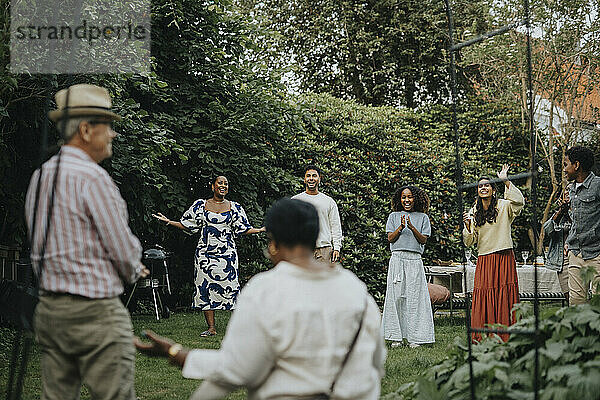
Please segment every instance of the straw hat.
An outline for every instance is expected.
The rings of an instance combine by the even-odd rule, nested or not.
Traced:
[[[51,120],[55,122],[67,116],[71,118],[73,117],[92,116],[104,117],[113,120],[119,120],[122,118],[111,111],[111,99],[108,91],[104,88],[95,85],[85,84],[78,84],[69,87],[68,89],[63,89],[56,93],[55,97],[57,106],[57,109],[49,112],[48,115]],[[68,106],[64,107],[67,101],[67,92],[68,94]]]

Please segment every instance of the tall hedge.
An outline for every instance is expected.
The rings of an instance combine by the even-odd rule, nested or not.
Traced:
[[[307,94],[285,101],[265,101],[264,97],[249,97],[248,102],[230,104],[233,109],[214,129],[195,135],[172,136],[172,148],[188,142],[170,156],[140,159],[139,143],[124,139],[119,145],[133,150],[115,150],[122,155],[111,163],[113,174],[123,181],[123,193],[129,202],[134,225],[147,244],[160,241],[175,252],[177,286],[182,288],[180,304],[187,304],[191,292],[192,260],[196,237],[187,237],[179,231],[159,225],[149,216],[152,211],[161,210],[173,218],[178,217],[196,198],[209,196],[209,178],[217,172],[224,174],[231,180],[230,198],[239,201],[248,211],[252,223],[260,227],[264,211],[278,198],[302,191],[302,167],[309,162],[317,163],[323,170],[321,190],[334,198],[339,205],[344,235],[342,264],[356,272],[367,284],[375,297],[382,303],[385,291],[385,274],[389,253],[385,230],[385,222],[390,211],[390,197],[403,184],[417,184],[428,192],[432,201],[430,212],[433,229],[424,257],[427,264],[434,259],[459,259],[460,249],[454,177],[455,161],[449,109],[441,106],[416,111],[400,110],[389,107],[373,108],[325,95]],[[515,170],[525,168],[527,157],[525,144],[514,137],[519,133],[518,116],[507,108],[476,103],[459,117],[463,131],[464,167],[466,179],[474,179],[482,173],[492,174],[505,162],[515,163]],[[270,267],[261,250],[266,243],[264,236],[238,238],[242,282]],[[140,170],[140,163],[151,163],[145,168],[165,176],[166,184],[149,180]],[[515,236],[523,236],[526,219],[520,218]],[[227,146],[220,145],[223,136],[227,137]],[[187,156],[180,159],[180,150]],[[260,100],[262,108],[255,110]],[[244,125],[249,118],[254,123]]]
[[[431,198],[430,217],[433,229],[424,254],[425,263],[429,263],[434,259],[459,260],[460,246],[458,228],[458,213],[456,209],[455,159],[449,107],[438,106],[414,111],[383,107],[369,107],[323,95],[306,95],[297,100],[304,113],[305,134],[290,144],[298,147],[305,160],[315,162],[323,168],[322,190],[337,200],[341,215],[344,237],[342,256],[342,265],[353,270],[365,281],[376,298],[382,302],[385,291],[385,270],[390,254],[384,225],[391,210],[390,199],[395,190],[405,184],[415,184],[426,190]],[[518,116],[508,108],[489,104],[473,102],[468,112],[460,113],[465,180],[474,179],[483,172],[489,174],[498,170],[505,161],[514,164],[515,171],[525,168],[527,156],[523,141],[514,137],[519,133]],[[467,193],[468,203],[472,202],[474,193]],[[515,235],[524,234],[521,227]],[[526,221],[520,220],[516,223],[523,225]]]
[[[0,244],[24,244],[23,200],[27,184],[37,160],[40,132],[45,122],[44,109],[46,98],[65,86],[80,82],[97,83],[110,89],[116,109],[125,119],[115,127],[121,134],[114,140],[114,158],[103,163],[118,185],[129,206],[130,224],[147,248],[159,243],[173,251],[171,275],[180,305],[190,304],[194,246],[197,239],[160,224],[150,215],[159,210],[175,220],[195,199],[210,196],[209,183],[216,174],[226,175],[231,182],[230,198],[240,202],[246,209],[253,225],[260,226],[266,209],[276,199],[302,191],[302,166],[311,160],[323,168],[322,190],[338,201],[345,235],[341,262],[365,280],[378,301],[383,299],[385,279],[384,270],[389,254],[384,229],[393,191],[406,182],[426,188],[432,199],[431,218],[434,230],[425,252],[426,261],[459,257],[458,214],[455,209],[454,160],[449,109],[439,105],[413,111],[363,106],[326,95],[290,94],[277,84],[278,78],[255,61],[260,54],[248,33],[254,28],[238,14],[225,12],[227,0],[208,6],[193,0],[153,1],[153,72],[147,75],[43,76],[14,76],[0,69]],[[461,118],[466,178],[471,179],[510,160],[520,170],[526,166],[526,149],[516,115],[507,107],[487,104],[468,98]],[[261,252],[265,242],[264,235],[238,239],[242,280],[270,267]],[[0,47],[0,60],[5,67],[10,60],[5,42]],[[8,7],[0,8],[0,21],[8,22]],[[58,137],[50,126],[51,143]]]

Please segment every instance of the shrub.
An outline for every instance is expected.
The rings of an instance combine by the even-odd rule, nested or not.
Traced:
[[[414,184],[426,190],[432,200],[429,215],[432,226],[432,234],[426,245],[423,257],[426,264],[433,259],[459,260],[461,250],[458,218],[463,212],[456,209],[455,158],[454,139],[451,127],[451,114],[449,108],[437,105],[417,110],[396,109],[391,107],[369,107],[323,94],[306,94],[296,98],[303,111],[304,130],[289,143],[289,148],[303,157],[305,162],[312,161],[322,168],[322,191],[336,199],[341,216],[344,239],[342,250],[342,264],[356,273],[368,286],[371,293],[381,305],[385,296],[386,270],[390,254],[385,227],[386,220],[391,211],[390,200],[395,190],[405,184]],[[527,169],[527,149],[520,140],[512,140],[519,132],[519,119],[508,107],[474,101],[467,112],[459,114],[462,137],[464,180],[471,181],[484,172],[488,174],[499,169],[504,162],[514,164],[513,171]],[[517,237],[524,236],[526,219],[519,218],[515,223]],[[465,207],[471,204],[474,198],[474,191],[465,199]],[[299,183],[302,171],[297,171]]]
[[[596,299],[592,305],[588,304],[560,309],[548,318],[539,321],[539,372],[539,399],[544,400],[587,400],[598,399],[600,395],[600,307]],[[534,366],[535,344],[533,336],[513,334],[506,344],[497,338],[490,338],[472,347],[474,380],[477,399],[533,399]],[[470,399],[468,353],[465,345],[458,342],[451,350],[448,358],[441,363],[425,372],[417,381],[406,384],[396,392],[385,397],[387,399]],[[513,326],[517,329],[534,329],[534,317],[528,315]]]

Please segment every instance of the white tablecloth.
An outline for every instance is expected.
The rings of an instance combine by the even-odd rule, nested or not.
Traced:
[[[543,267],[517,267],[519,293],[534,292],[534,270],[537,269],[538,275],[538,291],[541,293],[562,293],[557,272]],[[453,292],[462,292],[462,280],[463,266],[450,266],[446,267],[440,266],[427,266],[430,272],[446,273],[453,274]],[[466,267],[467,287],[468,292],[472,292],[475,273],[475,267]],[[449,278],[437,277],[434,282],[449,287]]]

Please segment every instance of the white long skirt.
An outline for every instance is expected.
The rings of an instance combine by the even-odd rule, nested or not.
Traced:
[[[405,251],[393,251],[390,259],[387,278],[387,286],[382,321],[382,327],[384,338],[391,341],[401,341],[406,338],[409,343],[420,344],[435,342],[433,316],[423,264],[420,253]]]

